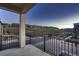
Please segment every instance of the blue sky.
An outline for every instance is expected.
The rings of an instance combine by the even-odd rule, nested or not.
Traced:
[[[65,4],[67,3],[63,4],[57,4],[53,3],[55,4],[51,3],[53,4],[38,4],[33,7],[26,15],[26,23],[29,24],[37,25],[48,26],[52,26],[60,28],[73,28],[73,23],[78,23],[79,21],[79,4]],[[7,11],[0,9],[0,18],[2,22],[14,23],[17,22],[15,23],[19,22],[19,15],[15,13]]]

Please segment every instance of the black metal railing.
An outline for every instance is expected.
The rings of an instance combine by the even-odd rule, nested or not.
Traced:
[[[64,37],[54,36],[48,37],[50,36],[46,36],[42,37],[32,37],[30,38],[31,40],[30,39],[31,43],[32,44],[46,52],[50,53],[51,55],[60,56],[79,56],[79,44],[78,43],[74,41],[70,41],[69,39],[65,39]],[[72,38],[71,37],[71,39],[72,39]]]
[[[33,37],[29,37],[27,38],[26,36],[26,44],[31,44],[35,46],[48,53],[52,55],[59,56],[76,56],[74,55],[79,56],[79,46],[78,39],[74,40],[73,39],[72,37],[70,41],[70,39],[65,37],[64,39],[64,37],[56,36],[50,36],[46,35],[44,36]],[[10,48],[19,47],[19,39],[18,35],[2,35],[4,36],[0,36],[0,50],[2,50]]]
[[[19,47],[19,43],[18,38],[19,40],[18,35],[2,35],[0,38],[0,50],[9,49],[10,48]]]

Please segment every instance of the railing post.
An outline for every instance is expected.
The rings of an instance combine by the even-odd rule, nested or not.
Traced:
[[[77,55],[77,51],[78,53],[77,47],[78,49],[77,45],[77,41],[75,44],[76,50],[76,57]]]
[[[44,53],[46,51],[45,40],[45,35],[44,38]]]
[[[2,36],[0,36],[0,50],[2,50]]]
[[[2,50],[2,34],[3,33],[2,26],[2,22],[0,20],[0,50]]]
[[[30,38],[29,42],[31,45],[31,36],[29,36]]]

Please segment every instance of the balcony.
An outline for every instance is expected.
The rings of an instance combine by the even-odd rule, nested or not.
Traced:
[[[1,29],[2,27],[0,26],[0,55],[5,56],[51,56],[49,55],[56,56],[79,56],[79,44],[77,43],[67,41],[65,40],[71,38],[71,36],[69,37],[63,37],[57,36],[51,35],[53,36],[49,35],[51,36],[46,35],[33,37],[31,36],[25,36],[25,13],[26,13],[36,4],[18,4],[12,3],[14,4],[0,4],[0,7],[3,7],[1,8],[12,12],[18,13],[20,15],[19,20],[20,18],[19,31],[19,35],[3,35],[3,32],[1,30],[3,29]]]
[[[27,45],[23,48],[15,48],[9,49],[2,51],[0,51],[0,56],[50,56],[50,55],[42,51],[34,46],[29,44],[30,45]]]
[[[11,55],[15,55],[18,56],[16,55],[20,56],[18,55],[31,56],[36,56],[34,55],[39,56],[48,56],[52,55],[53,56],[78,56],[79,54],[79,44],[76,43],[76,46],[74,42],[70,42],[66,41],[68,39],[66,38],[70,38],[69,37],[63,38],[62,36],[62,38],[57,36],[47,37],[49,36],[39,37],[40,36],[36,37],[26,37],[26,46],[23,48],[17,48],[19,47],[19,43],[18,36],[12,35],[4,35],[2,39],[0,48],[1,49],[0,54],[1,55],[7,55],[5,56],[9,55],[7,56]],[[59,39],[60,38],[62,39]]]
[[[0,6],[0,8],[8,11],[16,13],[20,15],[20,19],[19,17],[20,21],[20,25],[18,26],[20,26],[19,31],[19,35],[18,36],[12,35],[4,35],[3,32],[2,26],[0,21],[0,55],[26,55],[24,56],[30,55],[28,56],[35,55],[39,55],[40,56],[45,55],[49,55],[45,53],[32,45],[27,45],[26,47],[25,43],[26,45],[25,38],[25,15],[35,4],[30,3],[32,4],[28,3],[24,4],[24,3],[17,4],[15,3],[11,4],[7,3],[1,3]],[[10,49],[10,48],[14,48],[15,49]],[[4,50],[7,49],[9,50]]]

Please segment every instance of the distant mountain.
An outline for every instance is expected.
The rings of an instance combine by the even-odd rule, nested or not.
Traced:
[[[68,32],[69,31],[74,31],[74,28],[64,28],[63,30]]]

